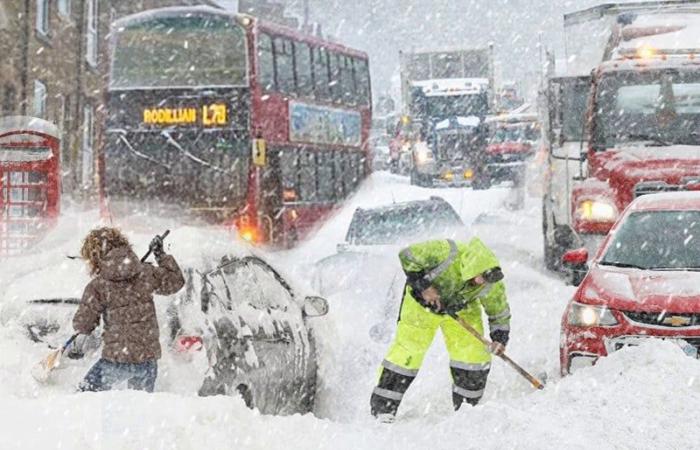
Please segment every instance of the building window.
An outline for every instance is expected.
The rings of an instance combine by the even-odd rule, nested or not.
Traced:
[[[37,7],[36,16],[36,30],[40,33],[44,35],[49,35],[49,0],[37,0],[36,7]]]
[[[70,17],[71,13],[71,0],[58,0],[58,10],[59,14],[65,17]]]
[[[15,110],[16,96],[16,91],[14,85],[7,84],[5,87],[2,102],[2,111],[3,115],[9,115],[13,114]]]
[[[47,90],[45,84],[35,79],[34,86],[34,91],[33,116],[40,118],[46,118],[46,106]]]
[[[98,35],[97,31],[98,17],[98,7],[97,0],[87,0],[87,6],[88,4],[86,23],[86,59],[89,64],[93,66],[97,66],[98,44]]]
[[[94,173],[94,157],[93,153],[94,145],[94,108],[90,105],[86,105],[83,109],[83,119],[82,154],[82,184],[87,187],[91,186]]]

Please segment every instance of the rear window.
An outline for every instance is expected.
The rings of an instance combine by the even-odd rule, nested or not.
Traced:
[[[348,232],[347,241],[352,244],[361,245],[378,245],[399,243],[407,239],[439,230],[463,225],[461,220],[453,209],[447,203],[427,202],[419,204],[400,206],[365,211],[359,210],[355,212]]]

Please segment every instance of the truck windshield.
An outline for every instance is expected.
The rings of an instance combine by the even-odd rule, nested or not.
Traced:
[[[203,17],[187,15],[176,17],[164,17],[129,25],[117,31],[113,56],[111,83],[111,88],[176,87],[219,86],[238,86],[245,85],[247,80],[246,41],[244,30],[228,19],[212,16]]]
[[[488,100],[486,94],[473,94],[471,95],[447,96],[435,96],[425,97],[421,100],[426,103],[422,106],[417,104],[419,111],[424,112],[427,117],[437,120],[458,116],[465,117],[471,116],[484,117],[488,112]]]
[[[619,72],[606,75],[601,79],[597,91],[594,120],[595,132],[593,142],[596,148],[605,149],[629,142],[646,142],[650,145],[668,145],[677,144],[700,145],[700,74],[696,71],[658,70],[641,72]]]
[[[675,269],[700,270],[700,211],[650,211],[634,213],[627,218],[618,231],[614,234],[613,239],[600,262],[603,265],[633,267],[645,269],[670,270]]]

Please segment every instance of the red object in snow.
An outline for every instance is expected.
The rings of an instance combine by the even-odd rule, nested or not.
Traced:
[[[594,364],[596,360],[624,347],[637,345],[643,341],[652,338],[671,340],[679,345],[688,354],[697,356],[700,345],[700,261],[693,233],[700,214],[700,192],[675,192],[642,196],[632,202],[615,224],[591,262],[589,271],[565,309],[561,322],[560,369],[563,376],[582,366]],[[578,262],[583,260],[583,249],[569,251],[564,256],[565,261]]]
[[[0,117],[0,257],[20,254],[35,244],[54,226],[60,211],[60,141],[59,130],[54,124],[38,118],[22,116]]]

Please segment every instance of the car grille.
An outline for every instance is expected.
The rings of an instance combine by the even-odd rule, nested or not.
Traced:
[[[685,327],[700,326],[700,314],[695,314],[691,313],[687,314],[683,313],[679,314],[669,314],[646,312],[628,312],[623,312],[626,317],[632,321],[643,324],[650,325],[673,328],[680,328]]]

